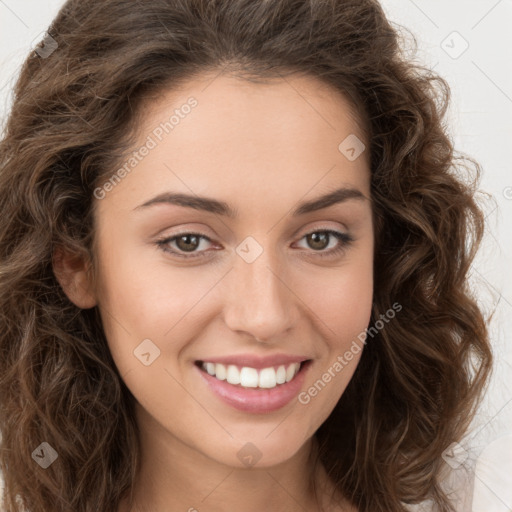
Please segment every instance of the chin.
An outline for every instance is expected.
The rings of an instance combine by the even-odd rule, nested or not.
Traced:
[[[218,462],[229,466],[243,469],[260,468],[260,469],[273,467],[285,462],[297,454],[306,442],[299,438],[295,439],[274,433],[269,434],[270,430],[266,429],[264,435],[248,435],[247,440],[243,441],[238,437],[235,439],[231,439],[226,443],[217,443],[209,449],[204,450],[204,454],[209,453],[210,457]]]

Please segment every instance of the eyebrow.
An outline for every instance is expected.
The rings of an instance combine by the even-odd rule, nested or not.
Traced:
[[[166,192],[156,196],[135,208],[134,210],[140,210],[152,206],[160,204],[169,204],[191,208],[225,216],[231,218],[238,218],[238,211],[230,206],[225,202],[211,198],[181,193],[176,193]],[[295,217],[316,211],[350,200],[362,200],[367,199],[359,189],[343,187],[309,201],[302,203],[292,211],[292,216]]]

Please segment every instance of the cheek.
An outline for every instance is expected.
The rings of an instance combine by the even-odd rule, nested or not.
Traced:
[[[317,328],[323,332],[325,344],[321,360],[309,377],[303,392],[298,399],[314,420],[311,429],[317,428],[330,414],[349,383],[357,367],[364,349],[364,333],[370,322],[373,296],[373,259],[363,256],[346,262],[346,265],[331,273],[328,279],[308,279],[312,309],[316,314]]]
[[[364,273],[354,273],[347,277],[338,290],[331,290],[332,304],[328,310],[330,314],[329,320],[332,329],[337,335],[332,334],[328,339],[330,356],[327,371],[323,378],[329,382],[338,381],[333,387],[334,401],[338,399],[348,384],[359,362],[364,346],[365,331],[369,324],[371,316],[373,293],[373,275],[371,269]]]
[[[178,267],[173,268],[164,261],[157,261],[152,252],[131,247],[128,251],[106,252],[100,260],[100,309],[105,332],[112,355],[122,374],[137,363],[133,351],[146,339],[150,339],[162,352],[170,347],[165,341],[171,339],[178,341],[187,337],[183,330],[187,324],[183,319],[193,316],[195,308],[219,279],[215,271],[192,271]],[[182,347],[173,341],[172,350],[178,352]],[[152,261],[148,260],[147,253],[151,253]]]
[[[302,284],[306,287],[301,292],[304,296],[309,298],[308,304],[318,320],[317,326],[324,334],[330,345],[334,345],[341,349],[368,326],[371,315],[373,295],[373,261],[371,256],[363,255],[352,260],[348,260],[341,266],[328,272],[319,273],[316,278],[310,275]]]
[[[347,343],[358,336],[368,325],[371,315],[373,295],[373,281],[372,270],[370,268],[365,272],[358,273],[354,272],[344,276],[340,281],[338,287],[334,288],[329,291],[329,300],[323,304],[324,311],[326,311],[328,320],[332,326],[332,330],[337,334],[337,340],[336,344],[342,349]]]

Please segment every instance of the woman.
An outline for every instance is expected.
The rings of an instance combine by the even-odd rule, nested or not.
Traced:
[[[408,505],[431,499],[439,510],[451,510],[442,486],[443,452],[465,433],[492,367],[485,318],[467,287],[467,273],[483,233],[483,215],[474,200],[474,185],[462,182],[454,171],[473,160],[457,161],[442,122],[450,92],[442,78],[404,59],[395,34],[376,0],[290,1],[208,0],[70,0],[62,8],[43,43],[26,61],[15,89],[15,99],[0,148],[1,345],[0,391],[5,511],[127,511],[210,510],[405,511]]]

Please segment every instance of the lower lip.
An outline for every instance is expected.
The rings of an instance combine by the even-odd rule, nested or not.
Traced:
[[[251,413],[260,414],[269,413],[280,409],[292,401],[298,394],[303,385],[306,373],[312,361],[302,363],[300,370],[290,382],[278,385],[274,388],[269,389],[253,388],[246,388],[236,385],[229,384],[226,380],[222,381],[202,370],[196,364],[195,367],[210,388],[222,401],[235,408],[242,411]]]

